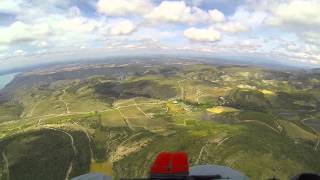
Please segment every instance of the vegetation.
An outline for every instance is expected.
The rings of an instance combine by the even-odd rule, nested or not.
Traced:
[[[234,108],[219,106],[215,106],[217,107],[209,108],[206,110],[215,114],[225,113],[232,112],[238,112],[239,110]]]
[[[187,151],[192,165],[203,164],[215,164],[224,165],[240,170],[253,179],[265,179],[275,176],[281,179],[286,179],[303,171],[319,172],[320,152],[319,148],[320,132],[320,92],[317,84],[320,80],[319,74],[314,73],[273,71],[261,68],[240,66],[217,66],[205,64],[189,64],[185,62],[163,64],[155,62],[141,62],[141,64],[120,63],[112,66],[107,64],[93,65],[74,65],[73,70],[46,70],[27,72],[19,76],[4,89],[1,95],[7,97],[0,103],[0,180],[43,179],[59,180],[68,179],[89,172],[100,172],[114,175],[117,178],[124,177],[147,177],[149,167],[157,154],[162,151]]]

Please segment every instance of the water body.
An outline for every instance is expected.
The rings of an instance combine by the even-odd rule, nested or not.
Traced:
[[[7,84],[11,82],[18,73],[14,73],[10,74],[0,75],[0,90],[6,86]]]

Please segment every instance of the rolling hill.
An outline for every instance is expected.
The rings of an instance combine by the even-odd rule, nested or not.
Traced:
[[[265,179],[275,177],[286,179],[303,171],[320,172],[319,128],[320,124],[320,91],[318,83],[320,79],[319,72],[289,71],[278,71],[250,66],[215,65],[196,62],[177,61],[162,63],[150,61],[99,64],[67,65],[57,68],[48,68],[36,69],[20,74],[0,92],[5,98],[0,103],[0,180],[19,180],[24,179],[59,180],[68,179],[89,172],[100,172],[112,175],[116,178],[125,177],[147,177],[148,168],[157,154],[162,151],[185,151],[190,155],[190,164],[215,164],[224,165],[240,170],[252,179]]]

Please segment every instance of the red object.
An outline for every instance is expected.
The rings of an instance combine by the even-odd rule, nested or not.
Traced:
[[[169,174],[176,175],[188,175],[189,171],[188,156],[185,152],[163,152],[158,155],[151,168],[151,175],[171,175]]]

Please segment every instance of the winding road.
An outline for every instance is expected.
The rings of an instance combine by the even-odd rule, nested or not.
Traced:
[[[71,148],[72,146],[74,156],[76,156],[77,152],[77,150],[74,143],[74,139],[71,134],[67,132],[60,129],[58,129],[50,127],[44,127],[44,128],[60,132],[66,135],[67,135],[70,140]],[[65,180],[69,180],[70,179],[69,177],[71,172],[72,172],[74,158],[73,156],[72,160],[69,165],[66,175]]]
[[[65,105],[67,115],[68,114],[70,113],[69,107],[67,102],[64,100],[63,96],[64,96],[66,92],[66,88],[65,90],[64,88],[63,93],[59,98],[61,98],[59,100],[63,102]]]
[[[134,104],[139,111],[143,114],[150,120],[152,119],[139,107],[135,100],[134,99]]]
[[[202,156],[205,149],[209,144],[209,142],[207,142],[201,149],[199,153],[198,157],[195,163],[195,164],[199,164],[200,161]]]
[[[227,137],[218,142],[217,146],[215,147],[218,147],[222,145],[223,143],[233,137],[231,136],[229,137]]]
[[[318,149],[318,148],[320,141],[320,136],[318,131],[312,127],[307,125],[308,124],[306,124],[303,122],[311,119],[315,119],[315,117],[311,115],[310,117],[306,118],[301,120],[301,122],[312,130],[318,137],[317,141],[314,148],[314,151],[317,151]]]
[[[132,130],[134,130],[129,123],[127,119],[124,114],[123,114],[119,108],[116,108],[120,114],[124,121],[127,126]]]
[[[200,104],[199,100],[200,96],[201,98],[202,92],[197,86],[196,91],[197,99],[197,103]]]
[[[79,129],[84,132],[88,140],[89,148],[91,157],[91,161],[93,161],[94,157],[94,154],[91,146],[92,142],[91,144],[92,141],[90,136],[88,132],[84,127],[80,125],[76,122],[72,124],[79,126],[77,127],[81,128]]]
[[[7,180],[11,179],[10,178],[9,163],[7,158],[4,152],[2,152],[2,156],[4,160],[6,171],[7,176]]]
[[[127,142],[137,136],[143,133],[141,132],[139,133],[137,133],[131,136],[125,140],[120,143],[119,145],[121,145]]]
[[[210,143],[209,140],[201,149],[199,153],[198,157],[195,163],[195,164],[199,164],[200,161],[203,155],[205,148],[207,148]],[[231,136],[225,138],[221,140],[220,140],[216,146],[217,147],[221,146],[222,144],[231,138],[233,137]]]
[[[316,152],[318,149],[318,147],[320,142],[320,138],[318,138],[317,142],[314,149]]]
[[[161,102],[157,102],[143,103],[139,103],[136,105],[151,105],[164,104],[164,102],[159,101]],[[119,108],[126,108],[136,106],[135,104],[130,104],[132,105],[120,106],[116,106],[115,110],[116,109]]]
[[[34,111],[36,108],[40,103],[41,102],[36,102],[38,103],[35,103],[29,113],[26,114],[26,117],[32,117],[34,113]]]
[[[252,122],[260,124],[269,128],[278,133],[281,133],[281,131],[279,131],[273,127],[263,122],[256,120],[244,120],[240,121],[240,124],[242,122],[247,123],[252,123]]]

